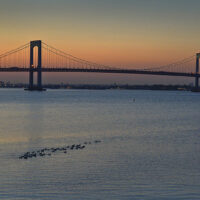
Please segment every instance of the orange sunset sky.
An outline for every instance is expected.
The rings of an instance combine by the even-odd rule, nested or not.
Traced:
[[[119,67],[137,68],[161,66],[191,56],[199,51],[200,47],[200,21],[200,0],[100,0],[33,0],[0,0],[0,54],[24,44],[32,40],[40,39],[46,43],[73,55],[94,62]],[[54,74],[44,74],[44,81],[46,83],[122,83],[139,84],[148,83],[186,83],[193,82],[193,79],[164,77],[129,75],[79,74],[56,73]],[[15,82],[28,82],[28,74],[9,73],[0,73],[0,80]]]

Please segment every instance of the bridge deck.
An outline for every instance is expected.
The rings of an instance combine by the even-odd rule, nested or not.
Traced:
[[[154,75],[160,75],[171,76],[190,77],[200,77],[200,74],[190,73],[175,72],[159,71],[138,70],[132,69],[90,69],[72,68],[42,68],[42,72],[77,72],[102,73],[108,73],[127,74],[135,74]],[[15,67],[12,67],[8,68],[0,68],[0,72],[29,72],[30,70],[29,68],[21,68]],[[37,69],[35,68],[31,71],[37,72]]]

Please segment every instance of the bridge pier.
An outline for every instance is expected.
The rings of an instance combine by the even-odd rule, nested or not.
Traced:
[[[38,46],[38,64],[37,71],[38,75],[37,80],[37,87],[42,89],[42,69],[41,71],[42,65],[42,52],[41,51],[42,49],[41,44],[42,46],[41,41],[39,41]]]
[[[196,56],[196,74],[200,73],[199,72],[199,62],[200,54],[199,52]],[[195,82],[195,88],[198,89],[199,89],[199,77],[196,77]]]
[[[42,44],[41,40],[37,40],[35,41],[31,41],[30,44],[30,60],[29,77],[29,85],[27,89],[24,90],[35,91],[42,91],[46,90],[42,87]],[[34,57],[34,51],[33,51],[35,47],[38,47],[37,63],[37,67],[35,70],[34,65],[34,61],[33,63]],[[34,82],[34,72],[37,72],[37,84],[35,87]]]
[[[199,81],[199,76],[196,76],[195,79],[195,88],[192,90],[195,92],[200,92]],[[199,75],[199,65],[200,53],[197,53],[196,56],[196,75]]]
[[[33,88],[34,85],[33,84],[34,76],[32,67],[30,67],[29,76],[29,88]]]

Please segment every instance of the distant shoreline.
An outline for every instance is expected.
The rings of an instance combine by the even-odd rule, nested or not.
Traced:
[[[158,90],[177,91],[190,91],[194,88],[193,87],[192,85],[164,85],[160,84],[148,85],[138,85],[118,84],[104,84],[106,85],[100,84],[44,84],[43,87],[47,89],[78,89],[97,90],[106,90],[110,89],[114,90]],[[1,81],[0,88],[27,88],[28,86],[28,84],[19,83],[13,84],[15,83],[2,83]]]

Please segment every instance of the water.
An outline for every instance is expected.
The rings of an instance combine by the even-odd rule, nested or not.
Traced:
[[[0,199],[90,199],[94,200],[105,199],[146,199],[150,200],[163,199],[200,199],[200,108],[200,95],[189,92],[145,91],[105,90],[100,91],[90,90],[49,90],[45,92],[27,92],[16,89],[0,89]],[[34,151],[45,147],[49,148],[81,143],[100,139],[102,143],[88,145],[82,150],[69,151],[66,155],[62,152],[49,156],[33,158],[26,160],[17,158],[22,154],[28,151]]]

